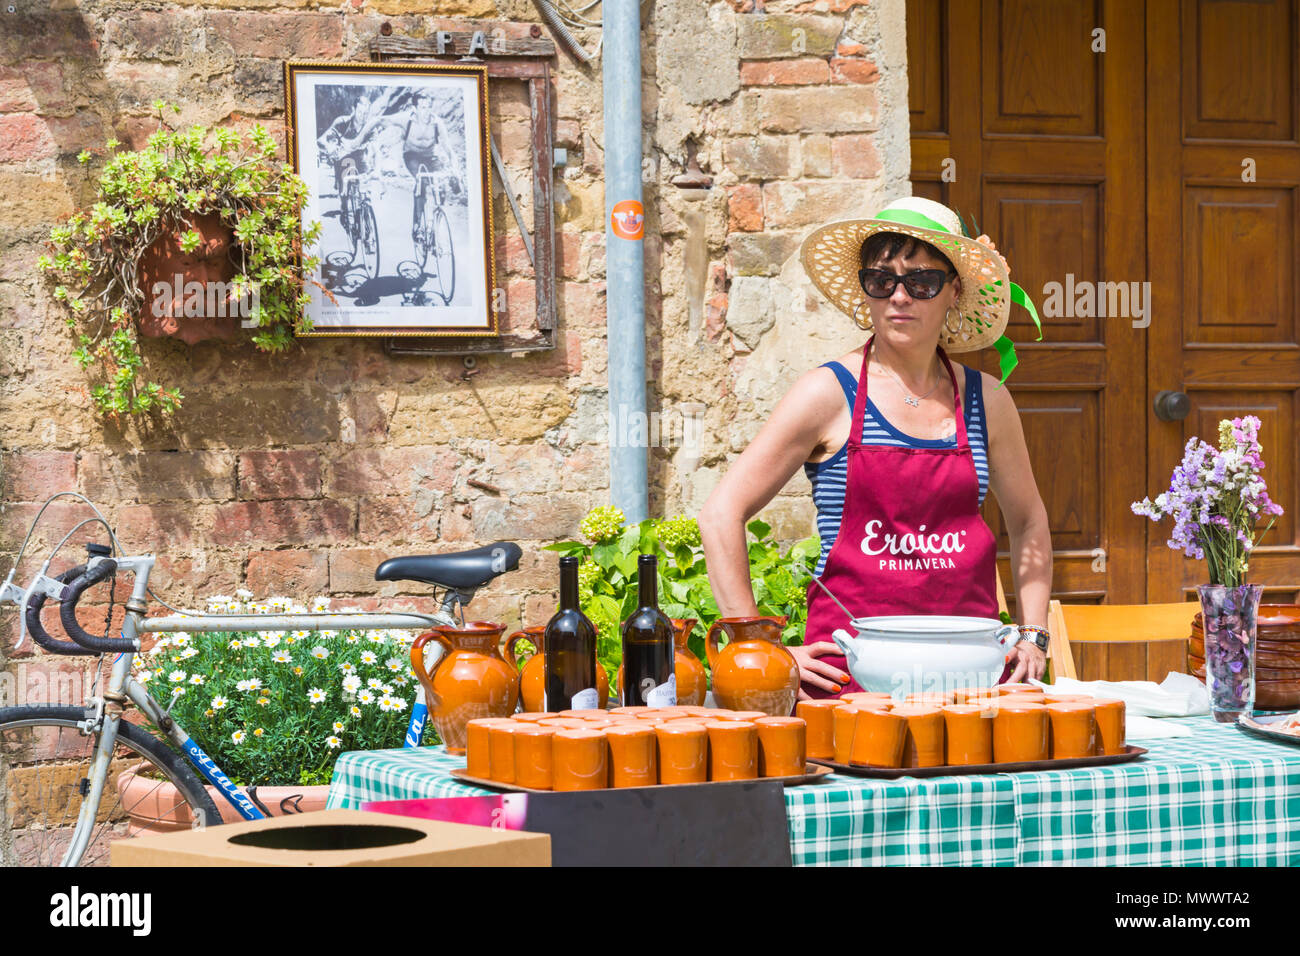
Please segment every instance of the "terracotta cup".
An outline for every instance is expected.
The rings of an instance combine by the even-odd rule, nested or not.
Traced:
[[[1045,695],[1041,692],[1018,691],[1011,694],[1002,695],[997,698],[998,703],[1045,703]]]
[[[1045,705],[1034,703],[998,704],[993,721],[993,739],[994,763],[1006,763],[1045,760],[1049,758],[1050,750],[1048,714]]]
[[[731,711],[720,714],[713,719],[727,721],[742,721],[753,722],[768,715],[760,711]]]
[[[945,727],[942,707],[919,704],[911,705],[905,704],[893,708],[889,714],[903,717],[908,722],[901,765],[907,767],[930,767],[943,765],[945,752]]]
[[[1110,755],[1124,753],[1126,748],[1125,704],[1123,700],[1109,699],[1096,699],[1094,703],[1096,720],[1099,733],[1099,746],[1098,753]]]
[[[683,721],[671,721],[655,727],[660,784],[680,784],[705,782],[708,778],[709,755],[709,738],[705,724]]]
[[[677,709],[687,714],[699,717],[711,717],[718,712],[716,708],[711,708],[701,705],[679,705]]]
[[[649,708],[635,715],[637,719],[671,719],[679,715],[676,711],[666,708]]]
[[[1048,713],[1050,737],[1049,742],[1051,759],[1080,758],[1096,754],[1098,735],[1095,715],[1096,711],[1094,704],[1082,702],[1059,702],[1045,705]]]
[[[934,707],[942,707],[956,702],[955,692],[919,692],[906,695],[903,703],[910,704],[915,704]]]
[[[556,729],[552,739],[553,745],[553,790],[558,791],[571,791],[603,789],[607,786],[608,770],[608,746],[604,731],[596,729]]]
[[[875,710],[859,707],[855,716],[852,742],[849,762],[853,765],[887,767],[901,767],[908,727],[907,718],[892,711]]]
[[[610,753],[609,762],[609,785],[616,788],[651,786],[658,783],[657,759],[657,738],[655,728],[638,721],[622,721],[606,727],[605,732]]]
[[[762,777],[784,777],[803,775],[807,770],[806,723],[801,717],[763,717],[754,721],[758,735],[758,775]]]
[[[503,783],[514,783],[516,779],[514,733],[530,725],[506,719],[497,722],[488,727],[491,779]]]
[[[645,706],[636,705],[634,706],[622,706],[614,708],[609,711],[609,715],[625,715],[636,716],[642,713],[659,709]]]
[[[753,779],[758,776],[758,744],[757,727],[751,721],[710,721],[704,724],[709,737],[709,779],[716,781]]]
[[[523,712],[512,715],[511,719],[518,721],[535,723],[544,720],[558,717],[560,715],[550,712]]]
[[[986,688],[973,687],[959,689],[954,692],[954,699],[957,704],[964,704],[969,703],[975,700],[992,698],[995,694],[992,688]]]
[[[1020,682],[1016,683],[1008,683],[996,685],[993,689],[996,696],[1003,696],[1019,692],[1040,692],[1041,688],[1033,684]]]
[[[993,760],[993,709],[977,704],[957,704],[943,708],[945,727],[945,758],[947,764],[962,766],[992,764]]]
[[[575,718],[553,717],[555,718],[548,718],[538,721],[539,725],[551,727],[558,729],[588,729],[588,722],[584,720]]]
[[[602,709],[572,709],[559,712],[559,716],[567,718],[588,719],[595,718],[602,719],[608,716],[607,712]]]
[[[1053,693],[1055,692],[1044,692],[1044,703],[1048,704],[1062,702],[1087,702],[1091,703],[1094,699],[1091,695],[1081,694]]]
[[[890,694],[883,692],[850,692],[841,694],[838,698],[832,698],[840,702],[856,704],[867,702],[886,703],[892,704],[893,700]]]
[[[509,718],[481,718],[470,721],[467,725],[467,772],[472,776],[482,779],[492,779],[490,760],[490,744],[488,730],[491,725]]]
[[[556,730],[534,723],[525,723],[514,731],[515,759],[515,782],[518,786],[541,790],[551,790],[553,786],[553,736]]]
[[[833,758],[834,762],[842,764],[849,764],[855,731],[857,714],[861,708],[851,705],[841,705],[833,709],[832,718],[832,736]]]
[[[806,724],[806,737],[807,757],[815,759],[832,759],[834,755],[833,717],[835,709],[843,705],[833,699],[801,700],[796,707],[797,716],[803,718]]]

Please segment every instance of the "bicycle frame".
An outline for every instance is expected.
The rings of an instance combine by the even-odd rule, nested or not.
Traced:
[[[134,643],[136,651],[121,653],[114,659],[107,685],[100,697],[91,698],[86,720],[80,725],[84,734],[101,733],[88,777],[90,789],[83,800],[72,840],[62,862],[81,857],[92,835],[116,742],[119,724],[128,699],[174,744],[184,752],[194,767],[209,781],[245,820],[265,819],[265,815],[243,789],[233,783],[207,754],[130,673],[141,634],[170,632],[213,633],[242,630],[340,630],[406,628],[454,625],[455,597],[449,595],[436,615],[411,612],[384,613],[317,613],[270,615],[198,615],[178,614],[155,618],[144,618],[149,576],[156,559],[151,555],[115,557],[118,569],[132,572],[134,584],[123,623],[122,637]],[[428,713],[422,691],[413,706],[403,746],[418,747]],[[107,559],[93,556],[87,563],[88,568]]]

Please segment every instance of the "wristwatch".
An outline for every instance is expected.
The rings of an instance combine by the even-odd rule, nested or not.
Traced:
[[[1049,631],[1045,628],[1033,625],[1019,625],[1021,640],[1034,644],[1041,651],[1046,652],[1049,642]]]

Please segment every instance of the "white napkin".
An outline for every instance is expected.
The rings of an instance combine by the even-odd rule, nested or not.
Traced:
[[[1087,694],[1095,697],[1121,699],[1125,701],[1127,715],[1158,717],[1179,717],[1209,714],[1209,696],[1203,681],[1188,674],[1171,672],[1160,685],[1150,681],[1123,681],[1119,682],[1099,681],[1085,682],[1061,677],[1049,688],[1055,692]],[[1033,682],[1047,689],[1049,685]]]

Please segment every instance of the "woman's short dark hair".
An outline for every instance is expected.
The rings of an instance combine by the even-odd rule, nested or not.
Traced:
[[[950,259],[934,245],[912,236],[894,232],[877,232],[863,242],[860,252],[860,269],[872,268],[885,261],[891,260],[901,252],[904,257],[909,257],[920,251],[927,253],[947,264],[949,270],[956,271]]]

